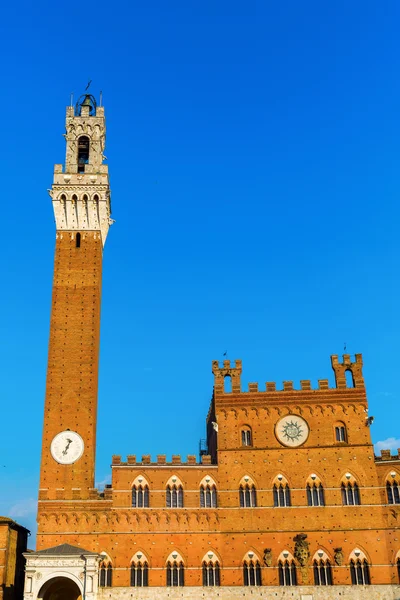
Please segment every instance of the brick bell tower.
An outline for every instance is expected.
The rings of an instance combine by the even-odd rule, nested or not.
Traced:
[[[39,501],[49,501],[89,497],[89,490],[94,487],[99,348],[102,263],[102,253],[111,220],[108,166],[104,165],[105,129],[104,107],[98,106],[93,95],[85,94],[78,101],[75,107],[69,105],[66,112],[66,166],[55,165],[53,184],[49,192],[53,203],[56,227],[56,242],[44,422],[40,478]]]

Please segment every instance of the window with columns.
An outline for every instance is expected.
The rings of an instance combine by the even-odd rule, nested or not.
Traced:
[[[166,489],[166,508],[183,508],[184,504],[183,487],[181,482],[176,476],[171,477],[167,484]]]
[[[257,556],[251,551],[249,551],[244,558],[243,563],[243,586],[262,586],[261,564]]]
[[[350,556],[350,569],[351,585],[370,585],[370,573],[369,564],[367,559],[365,555],[360,549],[357,548],[353,550]]]
[[[325,505],[324,494],[324,490],[322,484],[317,475],[313,473],[310,476],[307,482],[306,488],[307,502],[308,506],[312,506],[319,507]]]
[[[313,564],[314,584],[320,586],[333,585],[332,570],[331,563],[327,555],[324,551],[320,549],[315,554],[313,558]]]
[[[290,488],[288,482],[285,477],[280,473],[275,479],[273,485],[273,507],[287,507],[291,506],[291,501]]]
[[[214,481],[210,476],[206,476],[201,482],[200,487],[200,508],[217,508],[217,489]]]
[[[249,478],[248,481],[244,481],[240,484],[239,491],[239,503],[240,507],[245,508],[249,508],[256,507],[257,505],[256,489],[254,484]]]
[[[390,478],[388,477],[386,482],[386,486],[387,500],[388,504],[400,504],[399,481],[398,482],[399,475],[393,470],[390,474]]]
[[[296,565],[293,556],[287,551],[283,551],[280,556],[278,562],[279,586],[297,586],[297,578]]]
[[[169,587],[184,587],[184,563],[182,557],[176,552],[172,552],[169,557],[166,564],[166,585]]]
[[[140,552],[137,552],[133,558],[131,563],[130,582],[131,587],[147,587],[149,584],[148,575],[148,571],[149,571],[147,558]]]
[[[358,485],[354,478],[350,473],[347,473],[341,483],[341,487],[342,505],[361,505],[360,494]]]
[[[99,563],[99,587],[112,587],[112,563],[109,557],[107,556]]]
[[[212,587],[220,586],[220,565],[218,560],[214,552],[210,551],[203,557],[202,566],[202,582],[203,586]]]

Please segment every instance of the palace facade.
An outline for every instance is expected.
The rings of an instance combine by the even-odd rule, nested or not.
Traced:
[[[331,388],[327,379],[320,379],[315,390],[309,380],[283,382],[282,389],[273,383],[241,385],[242,362],[213,361],[214,391],[206,421],[207,441],[199,457],[174,455],[169,463],[164,456],[112,456],[112,482],[103,492],[94,488],[102,255],[111,220],[108,168],[104,163],[105,131],[104,108],[88,93],[74,106],[66,107],[66,166],[56,165],[51,195],[56,223],[56,247],[38,511],[37,551],[26,555],[25,600],[62,600],[120,598],[217,598],[372,599],[393,600],[400,597],[400,457],[384,450],[379,458],[374,456],[361,354],[330,357],[336,384]]]

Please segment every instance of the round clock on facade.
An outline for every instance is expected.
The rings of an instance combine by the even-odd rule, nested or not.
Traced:
[[[275,434],[279,442],[285,446],[294,447],[300,446],[307,440],[309,433],[309,428],[307,422],[301,417],[297,415],[287,415],[278,421],[275,427]]]
[[[59,464],[71,464],[77,461],[82,456],[84,449],[84,444],[83,440],[79,434],[70,430],[66,430],[57,434],[52,440],[50,448],[52,456]]]

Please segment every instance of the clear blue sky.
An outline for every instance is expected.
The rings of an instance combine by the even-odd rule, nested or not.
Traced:
[[[112,454],[197,453],[212,390],[211,360],[228,356],[243,359],[243,382],[312,379],[331,377],[330,354],[342,353],[345,341],[349,352],[363,352],[370,411],[376,418],[371,431],[375,443],[392,438],[392,447],[400,445],[398,392],[399,334],[400,63],[398,30],[400,11],[398,2],[235,2],[231,0],[65,3],[21,1],[3,6],[0,42],[2,55],[1,136],[2,230],[1,359],[2,375],[0,511],[34,529],[46,369],[55,231],[48,189],[51,185],[53,164],[64,162],[64,117],[71,90],[79,96],[90,78],[94,94],[102,90],[108,125],[107,154],[111,176],[114,225],[105,246],[101,341],[97,481],[106,481]]]

